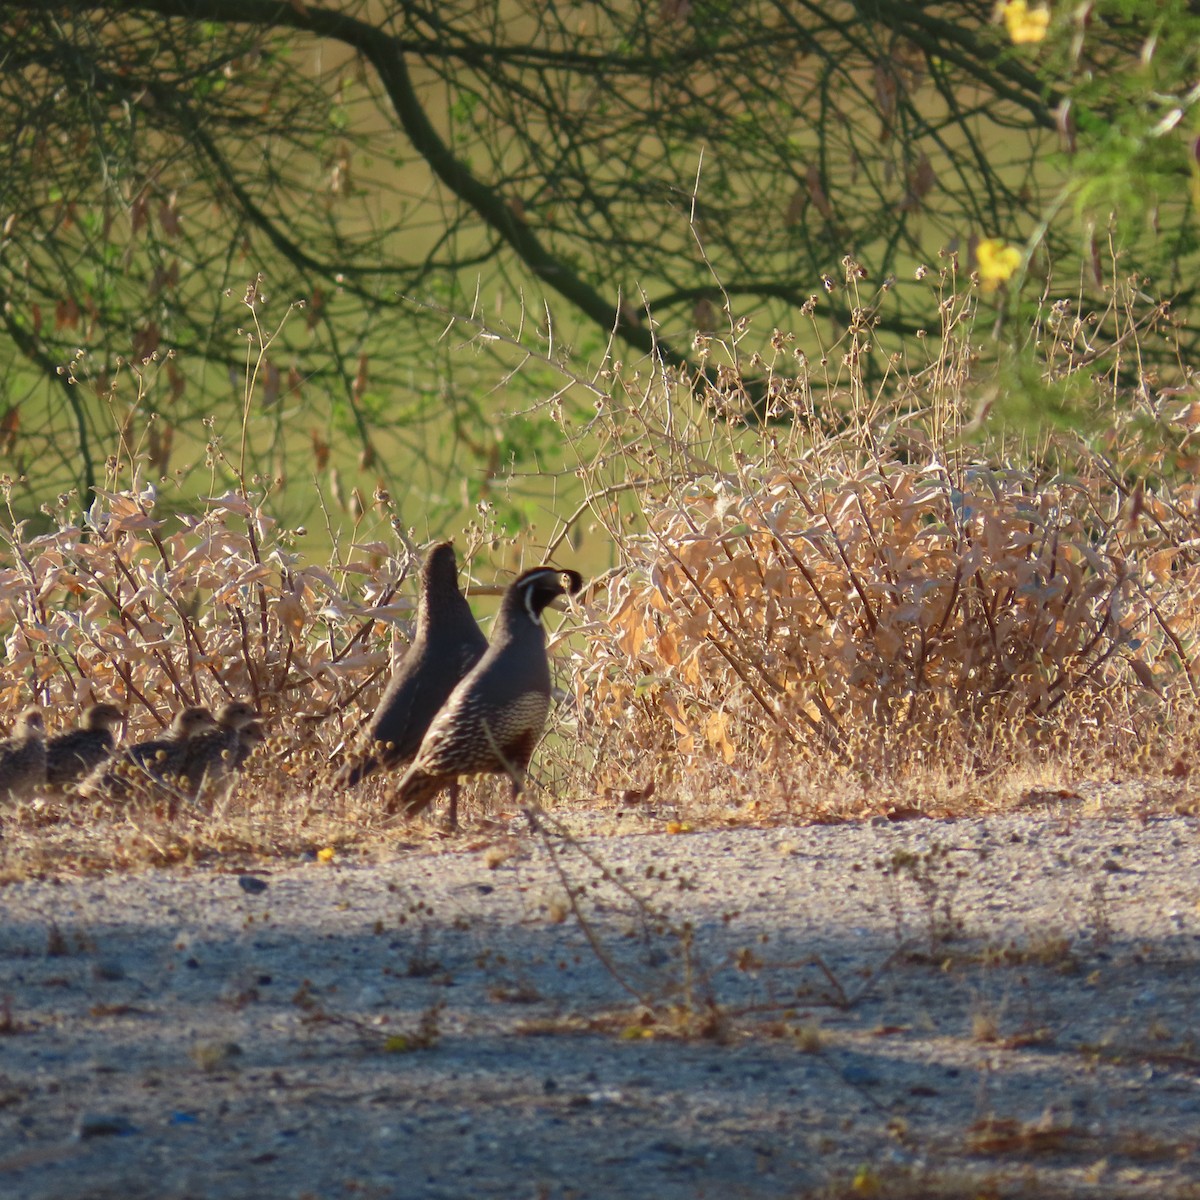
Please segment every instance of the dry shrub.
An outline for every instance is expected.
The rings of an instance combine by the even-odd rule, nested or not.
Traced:
[[[676,797],[723,795],[726,800],[790,796],[800,780],[828,782],[831,767],[874,788],[920,774],[970,778],[1044,758],[1046,750],[1094,769],[1107,756],[1128,776],[1138,753],[1194,707],[1200,670],[1194,648],[1200,613],[1200,489],[1159,470],[1154,483],[1134,482],[1077,438],[1048,439],[1034,446],[968,440],[982,421],[980,389],[971,379],[973,314],[969,298],[949,297],[939,355],[920,371],[901,373],[898,356],[878,347],[868,314],[813,364],[782,334],[752,357],[739,348],[747,327],[734,324],[724,348],[730,361],[690,390],[670,378],[626,379],[616,397],[596,406],[610,446],[591,472],[595,512],[621,547],[621,566],[592,608],[577,662],[577,697],[595,732],[597,786],[620,796],[674,781]],[[1114,409],[1106,436],[1109,452],[1139,432]],[[1063,355],[1052,343],[1047,376],[1063,377]],[[757,393],[769,397],[767,411],[747,408]]]
[[[837,751],[860,758],[877,750],[883,764],[954,750],[980,750],[999,726],[1037,728],[1064,711],[1111,728],[1158,712],[1158,696],[1187,679],[1174,677],[1170,656],[1195,632],[1200,575],[1194,562],[1179,566],[1180,544],[1195,534],[1195,503],[1162,511],[1148,538],[1125,528],[1109,497],[1109,518],[1096,510],[1097,496],[1081,480],[1038,485],[1023,471],[970,468],[955,482],[944,469],[881,460],[858,470],[746,472],[735,482],[690,486],[677,502],[650,515],[654,538],[630,545],[630,569],[611,590],[605,631],[594,628],[582,679],[602,724],[637,722],[641,745],[666,744],[686,759],[705,746],[730,763],[770,760],[784,744],[802,756]]]
[[[151,490],[102,493],[80,521],[63,505],[56,530],[27,539],[20,524],[5,534],[11,561],[0,569],[0,627],[7,629],[5,665],[0,673],[0,713],[10,714],[34,699],[52,712],[70,713],[95,699],[115,699],[129,706],[133,730],[159,728],[184,704],[217,704],[228,698],[250,699],[271,722],[272,729],[303,740],[314,726],[387,670],[388,645],[372,635],[378,619],[406,613],[412,600],[396,595],[413,562],[406,550],[397,555],[381,543],[356,547],[357,554],[334,571],[301,561],[261,503],[235,491],[208,501],[202,515],[158,515]]]
[[[44,706],[51,732],[74,724],[83,705],[102,699],[124,704],[129,713],[128,741],[155,734],[184,705],[246,698],[256,704],[268,737],[233,781],[203,794],[197,805],[163,790],[132,802],[84,802],[72,795],[1,807],[0,880],[31,874],[123,869],[224,857],[293,856],[336,848],[356,854],[378,839],[383,818],[377,786],[335,793],[329,770],[377,699],[390,667],[392,635],[411,634],[416,556],[408,547],[365,542],[335,553],[329,567],[303,561],[257,495],[233,491],[207,502],[199,515],[163,513],[147,488],[120,492],[103,492],[81,520],[64,497],[51,532],[29,537],[16,522],[3,535],[9,552],[0,568],[0,627],[6,632],[6,660],[0,671],[0,720],[7,722],[31,700]]]

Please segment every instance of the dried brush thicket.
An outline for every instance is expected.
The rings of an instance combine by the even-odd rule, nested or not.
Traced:
[[[100,693],[118,699],[128,707],[132,741],[164,728],[182,707],[243,701],[259,713],[271,733],[293,731],[307,716],[325,716],[388,666],[388,650],[373,635],[377,620],[402,618],[412,606],[398,595],[412,564],[406,552],[397,558],[379,543],[340,567],[340,580],[322,565],[303,564],[263,508],[234,492],[207,502],[201,515],[159,513],[147,491],[104,492],[81,519],[65,499],[53,531],[27,538],[21,525],[7,533],[9,554],[0,566],[0,627],[6,635],[7,660],[0,672],[0,714],[13,713],[33,696],[48,707],[63,708]]]
[[[1023,471],[977,467],[958,473],[882,461],[860,469],[780,470],[730,484],[694,486],[652,518],[653,534],[611,590],[604,622],[593,625],[579,683],[601,726],[625,729],[624,743],[668,748],[686,762],[705,746],[728,764],[835,755],[876,768],[964,753],[986,758],[998,731],[1073,730],[1077,738],[1156,724],[1166,689],[1188,688],[1188,673],[1176,670],[1178,648],[1197,634],[1200,571],[1171,549],[1195,538],[1196,495],[1175,495],[1168,507],[1155,497],[1149,538],[1131,531],[1118,503],[1098,514],[1095,493],[1077,479],[1036,484]]]
[[[606,591],[593,597],[575,662],[576,699],[597,789],[620,798],[721,796],[764,813],[790,812],[809,781],[804,810],[824,817],[866,812],[898,781],[958,778],[967,790],[996,773],[1056,759],[1056,767],[1129,777],[1160,752],[1152,770],[1188,775],[1200,683],[1200,493],[1187,444],[1200,422],[1200,403],[1185,388],[1133,406],[1118,369],[1100,358],[1105,321],[1159,336],[1171,327],[1161,307],[1144,318],[1127,309],[1080,321],[1058,308],[1043,315],[1047,358],[1040,387],[1061,389],[1087,370],[1087,402],[1104,428],[1090,443],[1076,436],[975,439],[987,420],[987,397],[971,379],[974,301],[948,296],[939,354],[920,372],[900,374],[898,357],[879,347],[868,303],[856,325],[812,363],[782,334],[754,356],[739,346],[746,328],[732,323],[727,339],[697,338],[699,350],[729,359],[709,372],[713,385],[687,391],[655,374],[598,401],[595,427],[606,429],[607,447],[588,471],[594,517],[621,548],[621,561]],[[838,774],[845,807],[810,785]],[[1109,387],[1093,376],[1110,367]]]
[[[73,509],[68,495],[50,513],[52,528],[32,535],[16,521],[3,534],[8,550],[0,561],[0,625],[7,653],[0,671],[0,719],[9,722],[33,699],[48,711],[76,711],[98,695],[117,703],[128,713],[127,744],[158,743],[149,758],[128,750],[94,769],[81,787],[101,817],[119,823],[127,799],[161,795],[160,781],[171,779],[170,796],[186,798],[201,787],[206,798],[234,783],[230,772],[253,773],[263,807],[228,839],[237,844],[273,846],[276,826],[305,822],[311,787],[323,777],[332,746],[346,738],[362,715],[354,700],[376,700],[391,658],[381,630],[401,625],[411,613],[412,554],[371,543],[357,548],[337,567],[303,563],[260,503],[234,492],[206,501],[200,514],[163,512],[149,489],[139,486],[127,491],[105,490],[85,513]],[[223,713],[232,728],[217,729],[188,748],[182,743],[201,730],[171,731],[172,720],[189,708]],[[151,861],[191,853],[160,830],[146,838]],[[68,828],[45,815],[34,818],[45,836],[67,836]],[[31,791],[21,779],[8,790],[27,799]],[[68,799],[58,810],[68,823],[76,819]],[[333,805],[333,820],[347,809]]]

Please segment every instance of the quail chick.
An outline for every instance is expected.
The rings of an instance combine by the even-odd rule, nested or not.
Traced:
[[[97,703],[84,710],[82,726],[51,736],[46,743],[47,766],[46,771],[47,785],[57,790],[67,789],[110,758],[116,747],[115,732],[125,719],[125,713],[115,705],[107,703]]]
[[[233,701],[223,705],[217,712],[215,727],[199,731],[188,739],[181,769],[178,774],[187,780],[186,791],[194,798],[206,784],[210,785],[235,771],[242,732],[256,720],[258,713],[252,705],[241,701]]]
[[[354,785],[378,769],[390,769],[409,764],[416,753],[429,725],[456,685],[487,651],[488,643],[458,585],[457,565],[454,547],[448,542],[439,542],[428,551],[421,570],[415,633],[411,646],[396,669],[365,732],[372,749],[361,758],[344,766],[334,781],[345,788]]]
[[[79,792],[85,796],[129,796],[132,791],[179,777],[183,772],[189,741],[194,737],[215,727],[215,720],[207,708],[191,706],[177,712],[165,736],[136,743],[110,763],[96,768],[80,787]]]
[[[0,799],[21,800],[30,798],[46,778],[46,747],[43,715],[39,709],[31,707],[21,711],[15,723],[12,737],[0,742]]]
[[[256,748],[266,742],[266,731],[260,720],[253,720],[239,731],[238,742],[233,761],[235,769],[240,770],[252,756]]]
[[[410,766],[398,784],[388,811],[402,809],[410,817],[425,808],[445,785],[451,788],[450,826],[457,823],[457,777],[486,772],[509,774],[516,795],[549,711],[551,699],[551,682],[542,613],[556,597],[577,592],[583,584],[579,573],[543,566],[524,572],[506,590],[496,620],[492,641],[485,655],[453,691],[430,726]]]

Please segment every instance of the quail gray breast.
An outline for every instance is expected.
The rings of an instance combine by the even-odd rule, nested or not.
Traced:
[[[189,706],[176,713],[165,736],[137,742],[109,763],[98,767],[80,784],[79,793],[89,797],[122,797],[140,791],[153,790],[154,786],[167,780],[179,778],[183,773],[190,739],[215,727],[215,719],[207,707]]]
[[[51,736],[46,743],[46,780],[49,787],[60,790],[68,788],[111,758],[116,746],[115,732],[126,718],[121,708],[109,703],[96,703],[84,710],[82,726]]]
[[[40,709],[30,707],[18,714],[11,737],[0,742],[0,798],[6,797],[12,800],[28,799],[46,779],[46,751],[44,721]]]
[[[243,731],[257,720],[258,714],[253,705],[238,700],[223,705],[217,712],[215,727],[200,730],[186,740],[183,762],[178,774],[187,781],[184,790],[194,798],[204,786],[225,778],[236,771],[238,751]]]
[[[334,780],[338,786],[353,786],[378,769],[390,769],[409,764],[418,751],[428,727],[456,685],[484,655],[489,645],[458,585],[458,573],[454,547],[448,542],[439,542],[428,551],[421,570],[415,632],[411,646],[396,669],[365,732],[370,746],[359,758],[343,767]]]
[[[410,817],[425,808],[444,786],[451,789],[450,825],[456,824],[457,781],[460,776],[482,773],[509,774],[515,799],[551,705],[551,682],[543,621],[543,610],[559,596],[576,593],[583,584],[579,573],[543,566],[524,572],[506,590],[497,617],[490,647],[474,668],[456,686],[427,731],[415,758],[398,784],[388,810],[403,809]]]

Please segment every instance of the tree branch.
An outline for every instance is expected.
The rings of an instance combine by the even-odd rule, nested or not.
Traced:
[[[338,41],[362,55],[376,69],[409,141],[443,183],[495,230],[532,272],[602,328],[612,327],[617,305],[615,299],[606,299],[545,246],[530,225],[513,211],[512,203],[476,177],[445,143],[430,120],[413,87],[402,44],[389,33],[356,18],[304,3],[292,4],[269,0],[131,0],[121,11],[148,13],[191,21],[208,20],[237,25],[283,26]],[[688,359],[656,338],[648,327],[622,320],[617,334],[634,349],[646,354],[654,353],[677,367],[687,364]],[[15,0],[13,7],[47,12],[58,7],[50,0]],[[105,5],[91,5],[103,11]]]

